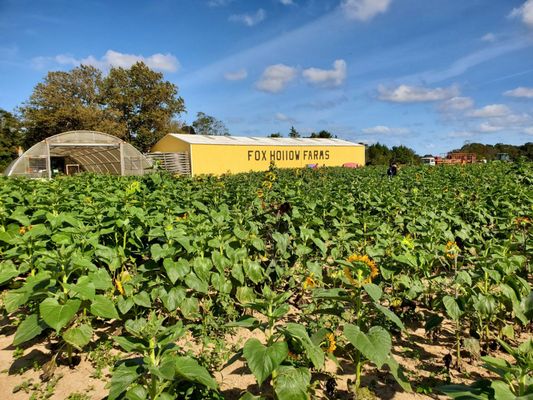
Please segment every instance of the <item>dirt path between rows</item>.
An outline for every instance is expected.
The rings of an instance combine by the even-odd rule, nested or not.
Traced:
[[[45,364],[51,359],[50,343],[34,343],[24,348],[23,352],[12,347],[13,333],[10,328],[4,327],[0,340],[0,387],[2,391],[1,398],[17,400],[28,399],[74,400],[105,399],[108,392],[105,387],[110,379],[110,368],[96,365],[95,359],[107,357],[112,353],[117,354],[117,350],[108,348],[106,353],[82,353],[79,365],[73,368],[60,364],[55,371],[53,378],[43,383],[40,378]],[[433,341],[426,337],[423,327],[415,327],[408,329],[396,343],[393,352],[396,359],[403,368],[414,389],[423,393],[405,393],[387,371],[379,371],[371,367],[365,369],[362,384],[370,388],[380,400],[405,400],[442,399],[446,398],[431,388],[444,383],[449,375],[453,383],[469,383],[481,377],[490,377],[487,371],[481,367],[481,362],[466,357],[460,372],[452,367],[448,375],[443,358],[448,354],[453,353],[454,341],[450,325],[444,324],[444,327]],[[246,366],[244,360],[240,359],[213,374],[225,398],[229,400],[237,400],[247,390],[255,394],[259,393],[254,377]],[[348,390],[348,381],[354,378],[353,368],[348,361],[340,358],[341,370],[329,359],[322,374],[314,375],[321,381],[315,391],[315,399],[326,399],[323,386],[327,378],[334,377],[336,384],[336,399],[350,399],[354,397]],[[237,329],[233,334],[226,337],[227,343],[239,348],[249,337],[257,337],[261,340],[262,335],[260,331],[250,332],[244,329]],[[184,349],[194,352],[205,351],[190,339],[184,343]],[[494,354],[509,359],[508,355]]]

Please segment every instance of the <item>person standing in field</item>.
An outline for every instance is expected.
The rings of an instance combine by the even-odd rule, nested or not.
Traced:
[[[392,163],[391,163],[387,171],[387,176],[388,174],[389,179],[391,179],[395,176],[396,176],[398,171],[398,167],[396,163],[394,162]]]

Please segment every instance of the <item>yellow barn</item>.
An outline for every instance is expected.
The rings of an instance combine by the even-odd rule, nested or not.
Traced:
[[[365,162],[365,146],[339,139],[303,138],[238,137],[234,136],[217,136],[182,134],[168,134],[153,146],[149,155],[153,159],[160,160],[164,167],[171,171],[194,175],[233,173],[267,170],[272,161],[278,168],[300,168],[310,166],[363,166]]]

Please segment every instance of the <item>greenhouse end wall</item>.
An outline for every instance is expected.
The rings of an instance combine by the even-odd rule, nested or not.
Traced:
[[[90,172],[114,175],[141,175],[151,168],[151,162],[141,153],[131,145],[117,137],[100,132],[92,131],[69,131],[50,137],[36,144],[25,152],[6,169],[5,175],[14,177],[19,176],[34,178],[50,178],[58,174],[64,174],[68,175],[80,172]]]

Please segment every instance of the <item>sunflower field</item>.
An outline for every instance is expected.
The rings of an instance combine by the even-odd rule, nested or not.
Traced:
[[[269,172],[189,178],[158,174],[136,177],[81,175],[48,180],[0,179],[0,385],[8,398],[131,399],[403,399],[418,398],[533,399],[532,283],[533,169],[530,163],[494,163],[483,165],[404,168],[391,180],[383,168],[282,170],[271,167]],[[85,377],[77,382],[77,391],[61,388],[71,375]]]

